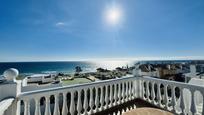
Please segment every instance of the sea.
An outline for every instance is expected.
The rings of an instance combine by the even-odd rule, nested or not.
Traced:
[[[75,72],[75,68],[76,66],[80,66],[82,68],[82,72],[95,72],[98,67],[102,68],[112,70],[116,68],[117,67],[124,67],[129,66],[129,67],[133,66],[136,62],[137,61],[66,61],[62,62],[0,62],[0,75],[3,75],[3,72],[7,69],[11,68],[15,68],[18,69],[19,73],[22,75],[30,75],[34,74],[51,73],[55,74],[56,73],[64,73],[71,74]]]

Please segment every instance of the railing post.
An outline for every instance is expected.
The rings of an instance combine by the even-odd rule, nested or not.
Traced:
[[[104,93],[103,86],[100,86],[101,91],[100,94],[101,92],[100,99],[100,103],[101,105],[100,110],[101,112],[104,108]]]
[[[40,106],[40,98],[35,98],[35,115],[41,115]]]
[[[168,102],[169,104],[168,95],[168,89],[166,88],[168,88],[167,84],[164,84],[164,99],[165,103],[165,107],[168,111]]]
[[[55,99],[54,111],[54,115],[59,115],[60,114],[59,107],[59,94],[56,94],[54,95]]]
[[[132,92],[133,94],[132,99],[135,99],[137,97],[138,91],[138,85],[139,79],[137,82],[137,79],[133,81]]]
[[[148,102],[150,102],[150,97],[149,99],[150,94],[149,87],[149,81],[147,81],[146,84],[146,97]]]
[[[186,113],[185,108],[184,96],[183,91],[184,93],[184,88],[179,89],[181,90],[180,99],[181,99],[180,102],[181,113],[182,112],[181,114],[184,115]]]
[[[105,88],[105,109],[109,108],[108,107],[108,100],[109,102],[108,93],[108,85],[106,85]]]
[[[90,90],[90,96],[89,101],[90,113],[91,115],[93,112],[94,101],[93,98],[93,88],[92,87],[88,90]]]
[[[127,81],[123,84],[126,86],[125,89],[125,97],[124,95],[125,99],[124,102],[127,102],[128,100],[128,92],[129,90],[128,85],[128,81]]]
[[[113,106],[113,85],[111,83],[110,88],[110,99],[109,97],[110,103],[109,108]]]
[[[145,93],[144,82],[144,80],[142,80],[141,83],[140,87],[141,85],[141,95],[142,99],[145,99],[145,95],[144,97]]]
[[[121,85],[123,84],[119,83],[118,86],[118,104],[117,102],[118,105],[121,104],[121,94],[122,96],[121,91]]]
[[[124,103],[125,97],[124,99],[125,95],[125,82],[122,82],[122,95],[121,93],[122,97],[121,103]]]
[[[45,96],[46,104],[45,111],[45,115],[51,115],[50,108],[50,96]]]
[[[172,102],[171,100],[172,104],[173,112],[176,113],[177,112],[176,109],[176,101],[175,90],[175,86],[174,85],[170,86],[172,87],[172,94],[171,92]]]
[[[87,115],[88,113],[87,114],[88,104],[87,91],[87,89],[84,89],[84,102],[83,106],[84,110],[84,114]]]
[[[143,98],[142,84],[142,83],[141,79],[137,78],[136,81],[137,79],[136,86],[136,91],[135,91],[137,99],[138,98]]]
[[[162,100],[161,93],[160,85],[161,85],[159,82],[157,85],[157,96],[158,104],[161,108],[162,107],[161,98]]]
[[[117,98],[118,100],[117,93],[118,93],[117,89],[120,89],[116,87],[119,85],[115,84],[114,85],[114,104],[112,105],[116,106],[117,104]]]
[[[98,108],[99,110],[99,94],[98,87],[95,87],[95,92],[96,90],[95,97],[95,107],[96,105],[95,113],[99,111]]]
[[[81,99],[81,90],[78,90],[78,94],[77,105],[77,111],[78,113],[76,114],[81,115],[82,106]]]
[[[191,108],[190,108],[192,115],[196,115],[197,113],[196,105],[195,100],[195,91],[193,90],[191,90]]]
[[[0,101],[1,101],[9,97],[14,98],[18,97],[18,96],[21,92],[21,81],[17,81],[16,78],[19,74],[18,70],[13,68],[11,68],[9,69],[4,72],[4,77],[6,78],[6,82],[5,80],[4,82],[0,84],[0,88],[1,92],[0,97]],[[15,99],[11,106],[5,111],[4,110],[4,115],[20,115],[20,100]]]
[[[62,115],[67,115],[68,111],[67,102],[67,93],[63,93],[63,102]]]
[[[152,92],[151,90],[152,103],[155,104],[155,95],[154,82],[151,83],[150,81],[152,87],[151,88]]]
[[[71,96],[70,109],[70,114],[73,115],[75,114],[75,102],[74,98],[75,94],[75,91],[71,91]]]
[[[25,99],[24,102],[24,115],[30,115],[30,100],[29,99]]]

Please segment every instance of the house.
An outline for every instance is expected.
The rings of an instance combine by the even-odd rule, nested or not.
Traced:
[[[56,79],[56,75],[50,74],[35,74],[27,77],[27,82],[30,83],[47,83],[52,82]]]

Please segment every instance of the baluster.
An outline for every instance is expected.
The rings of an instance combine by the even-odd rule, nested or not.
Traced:
[[[30,100],[29,99],[25,99],[24,102],[24,115],[30,115]]]
[[[68,111],[67,102],[67,93],[63,93],[63,102],[62,115],[67,115]]]
[[[106,85],[105,90],[105,104],[106,102],[105,109],[109,108],[108,107],[108,100],[109,102],[108,97],[108,85]]]
[[[125,86],[125,83],[122,83],[122,98],[121,103],[124,103],[125,96],[124,92],[125,93],[124,89],[125,90],[124,84]]]
[[[137,87],[138,89],[136,82],[138,81],[135,80],[131,83],[133,83],[132,86],[132,100],[136,98],[137,96]]]
[[[75,91],[71,91],[71,97],[70,110],[71,115],[74,115],[75,113],[75,103],[74,98],[75,94],[74,96]]]
[[[94,107],[93,98],[93,88],[91,86],[90,91],[90,98],[89,102],[90,110],[90,114],[94,113],[93,112],[93,105]]]
[[[141,82],[141,94],[142,92],[141,96],[142,94],[142,99],[145,99],[145,95],[144,97],[145,93],[145,89],[144,85],[146,85],[144,83],[146,82],[142,81]]]
[[[161,108],[162,107],[161,100],[162,99],[161,94],[160,85],[162,84],[158,83],[157,86],[157,94],[158,104]]]
[[[39,103],[40,99],[39,98],[35,98],[35,115],[41,115],[40,106],[40,101]]]
[[[149,81],[147,81],[146,84],[146,93],[147,101],[151,102],[150,101],[149,96],[150,96],[149,87]]]
[[[141,92],[142,94],[141,87],[141,80],[140,79],[136,79],[135,82],[135,93],[134,91],[135,95],[135,98],[142,98]]]
[[[87,89],[84,89],[84,105],[83,103],[84,110],[84,114],[87,115],[88,103],[87,93]]]
[[[175,86],[173,84],[172,88],[172,92],[171,95],[172,99],[171,103],[172,103],[173,112],[176,113],[176,106],[175,108],[176,104],[176,100],[175,91]]]
[[[78,90],[78,94],[77,105],[77,111],[78,115],[81,115],[82,106],[81,99],[81,90]]]
[[[180,92],[181,91],[180,97],[181,97],[180,107],[182,112],[182,114],[185,114],[185,108],[184,97],[183,90],[185,89],[181,88]]]
[[[114,84],[114,99],[115,101],[113,105],[116,106],[117,104],[117,84]],[[118,87],[118,89],[119,89],[119,88]]]
[[[45,115],[51,115],[50,108],[50,96],[45,96],[46,105],[45,110]]]
[[[168,92],[167,85],[166,83],[164,86],[164,97],[165,107],[168,111],[168,104],[169,102],[168,98],[168,94],[167,90]]]
[[[100,97],[101,109],[100,107],[101,111],[105,108],[103,107],[104,105],[104,93],[103,86],[99,87],[101,88],[101,97],[100,95],[101,99]]]
[[[152,82],[152,87],[151,88],[152,92],[151,90],[152,103],[155,104],[154,101],[155,103],[154,99],[155,101],[155,95],[154,82]]]
[[[118,104],[121,104],[121,85],[123,84],[119,83],[118,86]]]
[[[59,94],[55,94],[55,100],[54,111],[54,115],[59,115],[60,114],[59,109]]]
[[[191,95],[192,93],[191,98],[191,111],[192,115],[196,115],[198,112],[197,111],[195,99],[195,91],[193,90],[191,90]]]
[[[109,101],[110,99],[110,103],[109,107],[112,107],[113,103],[113,85],[111,83],[110,88],[110,96]]]
[[[125,99],[125,102],[129,101],[128,100],[128,93],[129,89],[128,86],[128,82],[124,82],[125,86],[126,86],[125,89],[125,97],[124,95]]]
[[[135,81],[130,82],[131,84],[131,99],[132,101],[135,97],[135,90],[136,86],[135,88],[136,84],[135,86]]]
[[[99,102],[98,87],[95,87],[96,90],[95,101],[96,110],[95,113],[98,112]]]
[[[132,100],[131,99],[132,92],[131,81],[129,81],[129,88],[128,93],[129,97],[128,95],[128,100]]]

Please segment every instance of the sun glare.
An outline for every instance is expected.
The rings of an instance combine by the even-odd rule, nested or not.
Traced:
[[[120,22],[121,18],[121,10],[119,8],[113,7],[114,8],[107,9],[106,14],[106,20],[109,24],[114,25],[118,24]]]

